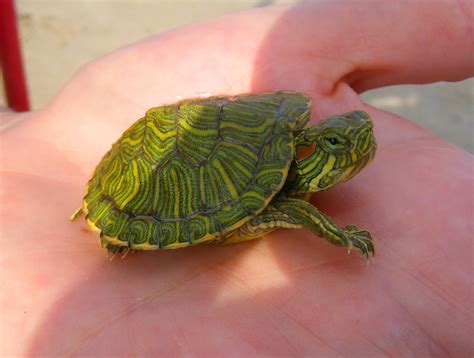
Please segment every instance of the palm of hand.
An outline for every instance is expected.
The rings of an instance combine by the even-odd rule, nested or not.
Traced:
[[[225,19],[176,31],[117,52],[83,69],[49,106],[4,135],[3,202],[10,204],[2,209],[3,225],[2,281],[9,289],[1,301],[9,331],[3,338],[5,347],[20,347],[30,353],[58,353],[105,354],[198,353],[206,356],[230,351],[239,354],[355,354],[407,352],[463,353],[469,350],[468,328],[472,315],[469,308],[468,274],[471,253],[463,249],[470,244],[467,233],[469,200],[463,193],[469,188],[468,159],[460,151],[398,117],[365,106],[345,80],[352,66],[342,59],[334,43],[321,59],[296,42],[289,51],[282,30],[264,31],[273,15],[268,11],[257,27],[251,13],[230,18],[240,30],[230,34],[219,31],[226,26]],[[376,242],[377,260],[368,270],[361,255],[348,256],[304,230],[278,231],[263,240],[225,247],[205,247],[163,252],[137,252],[122,260],[107,261],[95,235],[87,231],[83,222],[72,224],[66,219],[78,204],[85,181],[110,144],[148,107],[207,92],[216,93],[255,92],[273,89],[290,89],[306,92],[315,98],[314,119],[359,108],[368,111],[374,119],[380,148],[374,163],[350,182],[314,198],[317,207],[334,217],[340,225],[355,224],[369,228]],[[321,37],[321,47],[312,50],[317,54],[327,43]],[[225,46],[226,52],[215,52]]]

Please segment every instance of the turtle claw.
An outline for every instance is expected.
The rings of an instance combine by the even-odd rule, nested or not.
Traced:
[[[354,246],[358,249],[366,256],[367,260],[369,259],[369,254],[371,253],[373,258],[375,255],[375,251],[373,239],[371,237],[370,233],[366,230],[360,230],[357,226],[353,225],[348,225],[342,229],[344,236],[346,243],[347,241],[348,254]]]

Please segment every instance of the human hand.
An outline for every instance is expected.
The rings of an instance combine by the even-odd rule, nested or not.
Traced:
[[[1,333],[2,354],[35,355],[71,354],[92,355],[280,355],[467,355],[472,354],[471,327],[473,316],[470,283],[472,279],[472,157],[402,118],[364,105],[357,94],[366,89],[398,83],[426,83],[441,80],[460,80],[474,73],[468,54],[472,49],[468,26],[467,1],[390,3],[316,3],[292,8],[278,7],[248,11],[163,34],[111,54],[83,68],[45,109],[28,114],[22,123],[4,133],[2,138]],[[360,108],[372,114],[379,147],[374,163],[349,182],[314,196],[315,205],[332,216],[339,225],[355,224],[369,228],[376,242],[377,260],[367,269],[364,258],[330,245],[304,230],[278,231],[258,241],[223,247],[203,246],[175,251],[139,252],[109,262],[96,234],[89,232],[83,222],[71,224],[67,219],[80,202],[84,184],[103,154],[125,129],[150,107],[205,93],[228,94],[287,89],[309,93],[314,99],[313,120]]]

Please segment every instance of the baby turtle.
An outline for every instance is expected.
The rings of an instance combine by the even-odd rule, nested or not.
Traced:
[[[82,205],[72,216],[72,221],[84,213],[90,227],[100,234],[101,246],[115,253],[130,249],[140,250],[173,249],[204,243],[233,243],[258,238],[278,228],[306,228],[335,245],[358,249],[365,255],[374,254],[374,244],[369,232],[352,225],[340,228],[331,219],[308,202],[311,193],[326,190],[353,177],[373,159],[376,149],[371,120],[366,112],[356,111],[328,118],[311,127],[305,127],[310,118],[311,100],[306,94],[286,91],[268,93],[189,99],[173,104],[152,108],[129,128],[102,159],[88,183]]]

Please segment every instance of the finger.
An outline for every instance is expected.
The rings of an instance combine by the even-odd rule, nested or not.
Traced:
[[[382,86],[404,83],[426,83],[438,81],[454,81],[464,79],[474,74],[472,27],[473,20],[473,3],[466,1],[436,1],[415,0],[398,2],[388,1],[361,1],[315,2],[287,9],[272,26],[261,48],[256,69],[260,74],[257,82],[283,74],[305,71],[307,79],[312,78],[322,92],[330,93],[338,82],[330,83],[334,77],[342,79],[359,92]],[[301,59],[308,65],[304,70],[301,64]]]

